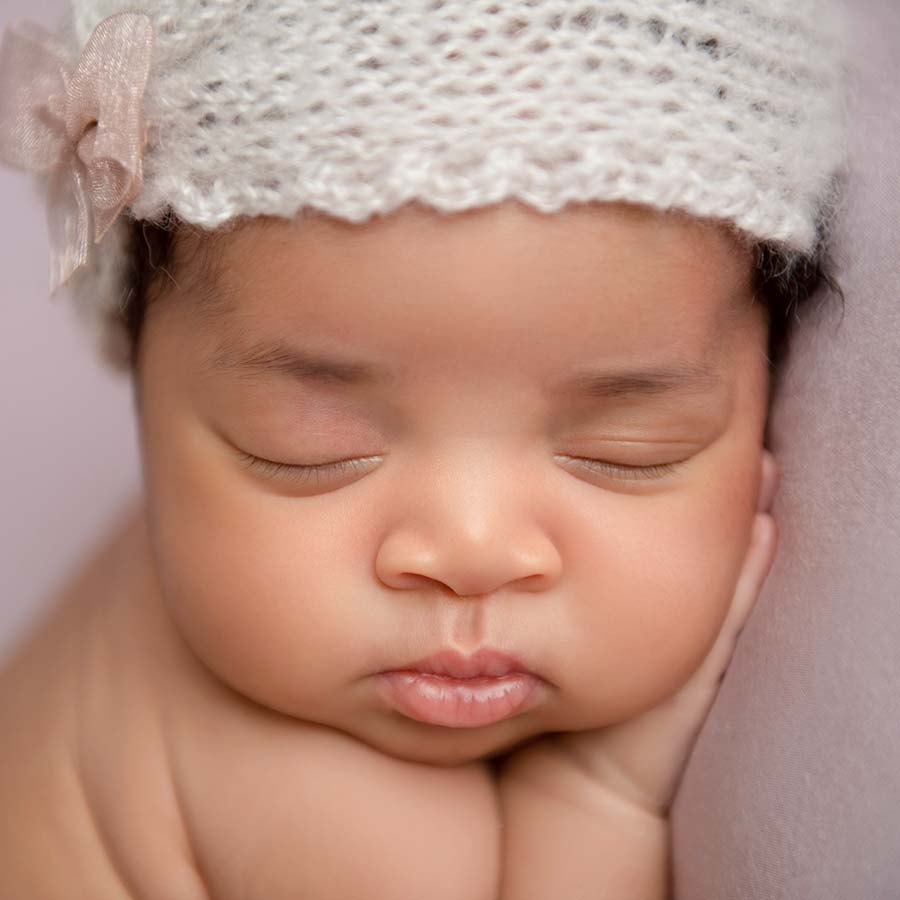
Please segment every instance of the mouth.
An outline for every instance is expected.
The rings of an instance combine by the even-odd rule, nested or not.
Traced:
[[[376,682],[383,698],[398,711],[410,718],[429,724],[458,728],[480,727],[504,720],[533,707],[541,698],[540,686],[545,682],[516,658],[489,648],[483,648],[468,657],[453,651],[445,651],[400,668],[377,673]]]

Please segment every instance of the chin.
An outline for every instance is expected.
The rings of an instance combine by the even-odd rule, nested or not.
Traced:
[[[385,724],[374,733],[352,732],[353,736],[385,754],[400,760],[444,767],[458,767],[491,760],[539,736],[534,728],[526,731],[521,724],[516,728],[511,727],[512,723],[504,723],[507,727],[502,730],[491,728],[453,728],[423,724],[408,720],[399,723],[391,722]]]

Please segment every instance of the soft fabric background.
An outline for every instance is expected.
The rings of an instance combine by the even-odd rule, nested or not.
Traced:
[[[781,545],[769,580],[744,630],[718,698],[693,753],[673,810],[676,900],[897,900],[900,896],[900,149],[900,4],[895,0],[851,0],[856,66],[851,135],[855,177],[840,235],[840,279],[847,299],[842,322],[838,297],[822,296],[822,309],[802,319],[782,393],[773,410],[772,435],[783,476],[773,512],[781,528]]]
[[[860,77],[853,132],[856,178],[841,236],[839,276],[848,299],[843,322],[834,297],[799,326],[783,391],[774,411],[773,432],[783,477],[774,512],[781,526],[781,545],[773,572],[743,634],[720,695],[695,749],[672,815],[677,900],[894,900],[900,897],[900,357],[900,9],[895,0],[851,0]],[[0,657],[139,488],[139,468],[128,383],[99,369],[66,304],[47,301],[46,225],[24,176],[0,167],[0,445]],[[51,27],[62,4],[56,0],[2,0],[0,26],[21,15]]]
[[[48,253],[45,214],[28,175],[0,165],[0,441],[0,658],[48,602],[55,588],[82,559],[139,486],[139,462],[128,382],[102,369],[94,359],[63,291],[53,300],[48,299]],[[0,30],[16,18],[27,18],[53,29],[64,7],[61,0],[0,0]]]

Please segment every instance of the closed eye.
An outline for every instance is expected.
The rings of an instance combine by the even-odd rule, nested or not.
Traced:
[[[286,477],[304,484],[315,477],[316,485],[322,476],[329,477],[338,474],[353,472],[366,467],[368,463],[380,457],[354,458],[313,465],[301,465],[280,463],[250,454],[242,453],[243,460],[248,469],[258,469],[268,475]]]
[[[578,457],[563,457],[561,458],[572,460],[592,472],[610,475],[621,480],[630,480],[660,478],[672,473],[681,467],[682,462],[659,464],[644,466],[637,466],[613,463],[599,459]]]
[[[306,483],[313,479],[318,483],[320,478],[353,473],[365,468],[380,457],[352,458],[314,465],[304,465],[280,463],[250,454],[241,454],[248,469],[257,469],[270,476],[285,477],[300,483]],[[642,466],[621,464],[593,458],[563,456],[559,458],[573,461],[589,472],[607,475],[624,481],[660,478],[672,473],[681,467],[681,462]]]

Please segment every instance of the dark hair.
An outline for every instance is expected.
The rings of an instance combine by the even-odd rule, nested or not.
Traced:
[[[123,300],[119,310],[128,339],[130,366],[133,375],[137,366],[141,333],[150,296],[158,292],[159,284],[166,272],[173,277],[175,243],[177,236],[177,223],[171,218],[160,224],[144,221],[131,221],[127,274]]]
[[[787,357],[794,323],[799,321],[799,312],[824,285],[844,303],[844,295],[832,271],[833,264],[820,227],[818,249],[809,258],[786,254],[774,244],[758,243],[754,245],[753,299],[766,309],[769,321],[768,356],[771,402]],[[160,224],[145,222],[133,222],[130,278],[121,312],[128,335],[132,373],[136,368],[141,332],[147,306],[166,277],[176,279],[175,262],[175,242],[186,229],[196,234],[200,231],[170,215]],[[197,281],[202,281],[209,271],[211,257],[208,251],[191,258]],[[200,244],[209,249],[209,241]]]
[[[829,301],[831,296],[839,298],[843,310],[845,299],[842,288],[835,275],[835,266],[828,243],[820,242],[817,249],[811,256],[788,256],[776,246],[764,243],[756,244],[753,280],[754,301],[762,304],[768,313],[769,331],[767,355],[770,380],[769,403],[773,400],[781,379],[789,353],[794,326],[801,321],[799,313],[801,309]]]

